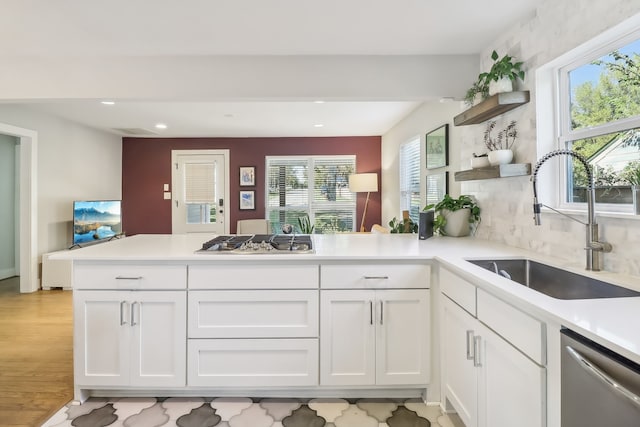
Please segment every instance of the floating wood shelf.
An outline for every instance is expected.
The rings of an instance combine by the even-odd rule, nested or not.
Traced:
[[[518,91],[516,92],[507,92],[495,94],[460,114],[454,117],[454,126],[460,126],[478,124],[490,119],[524,104],[530,101],[530,91]]]
[[[473,169],[455,172],[454,177],[456,181],[483,180],[488,179],[520,176],[531,175],[531,166],[530,162],[525,164],[508,164],[483,168]]]

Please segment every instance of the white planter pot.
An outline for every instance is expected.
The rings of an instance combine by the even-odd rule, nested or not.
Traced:
[[[488,153],[488,157],[489,163],[493,166],[504,164],[508,164],[512,162],[513,158],[513,150],[495,150]]]
[[[489,84],[489,96],[499,93],[508,92],[513,92],[513,83],[511,79],[507,77],[505,77],[497,81],[492,80]]]
[[[471,158],[471,168],[474,169],[489,167],[491,165],[487,156],[482,156],[484,157],[475,157]]]
[[[451,211],[443,209],[440,213],[445,217],[446,221],[443,231],[445,235],[453,237],[459,237],[468,236],[470,233],[470,225],[469,221],[471,210],[467,208],[455,211]]]

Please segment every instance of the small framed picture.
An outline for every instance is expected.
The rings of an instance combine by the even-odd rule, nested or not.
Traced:
[[[239,168],[239,172],[240,186],[255,186],[255,167],[251,166],[245,166]]]
[[[446,124],[426,134],[426,169],[433,169],[447,166],[448,162],[448,124]]]
[[[426,180],[426,204],[436,204],[441,201],[448,192],[448,172],[441,172],[443,173],[438,173],[427,175]]]
[[[241,210],[255,210],[255,190],[240,190],[240,196],[239,201],[240,199],[239,208]]]

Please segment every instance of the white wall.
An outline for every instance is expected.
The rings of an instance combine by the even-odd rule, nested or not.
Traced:
[[[16,184],[15,175],[16,171],[15,162],[16,148],[17,138],[6,135],[0,135],[0,279],[6,278],[15,275],[16,271],[15,241],[16,227]]]
[[[399,191],[399,163],[398,159],[399,149],[402,144],[417,136],[420,136],[421,146],[420,152],[425,154],[425,134],[446,123],[449,123],[449,167],[442,169],[433,170],[433,172],[444,170],[449,171],[449,193],[458,195],[460,190],[459,184],[453,181],[453,171],[460,170],[459,161],[460,133],[458,128],[453,127],[453,117],[460,112],[460,103],[456,102],[441,103],[437,102],[426,102],[396,125],[382,137],[382,192],[383,196],[382,205],[382,223],[386,224],[394,217],[401,218]],[[421,154],[421,205],[425,205],[425,177],[430,171],[426,171],[424,154]]]
[[[512,30],[486,48],[481,57],[481,70],[489,69],[491,51],[495,49],[501,55],[508,53],[525,62],[526,79],[519,89],[531,90],[531,102],[497,118],[498,127],[503,127],[511,120],[517,120],[519,137],[515,151],[517,163],[534,163],[544,152],[538,152],[536,137],[536,107],[549,110],[551,105],[536,105],[535,82],[535,69],[632,16],[640,12],[640,0],[612,0],[605,2],[588,2],[588,7],[582,0],[544,0],[532,19],[514,25]],[[482,222],[476,237],[498,241],[514,246],[557,257],[581,266],[585,264],[584,240],[585,236],[584,226],[554,214],[544,214],[542,227],[533,226],[532,193],[530,177],[522,177],[461,182],[460,193],[475,195],[482,209]],[[640,275],[640,217],[604,217],[600,215],[598,219],[602,239],[613,244],[613,252],[604,255],[605,270],[625,274]],[[390,175],[384,178],[386,199],[383,203],[383,217],[397,213],[399,202],[396,195],[392,194],[397,187],[397,154],[395,146],[409,136],[423,133],[433,122],[423,125],[430,112],[441,121],[451,120],[458,110],[444,116],[444,107],[437,105],[426,105],[401,122],[383,137],[383,170]],[[465,168],[473,152],[485,151],[482,142],[485,124],[453,128],[452,147],[458,150],[456,159],[452,159],[452,169]]]
[[[37,249],[38,255],[70,246],[71,241],[72,201],[76,199],[121,199],[121,137],[98,131],[85,126],[34,111],[25,106],[7,105],[0,105],[0,122],[38,132],[37,166],[37,192],[38,224]]]

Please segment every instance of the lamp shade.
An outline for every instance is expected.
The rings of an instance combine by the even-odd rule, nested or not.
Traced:
[[[352,192],[378,192],[378,184],[377,173],[361,173],[359,174],[351,174],[349,177],[349,190]]]

